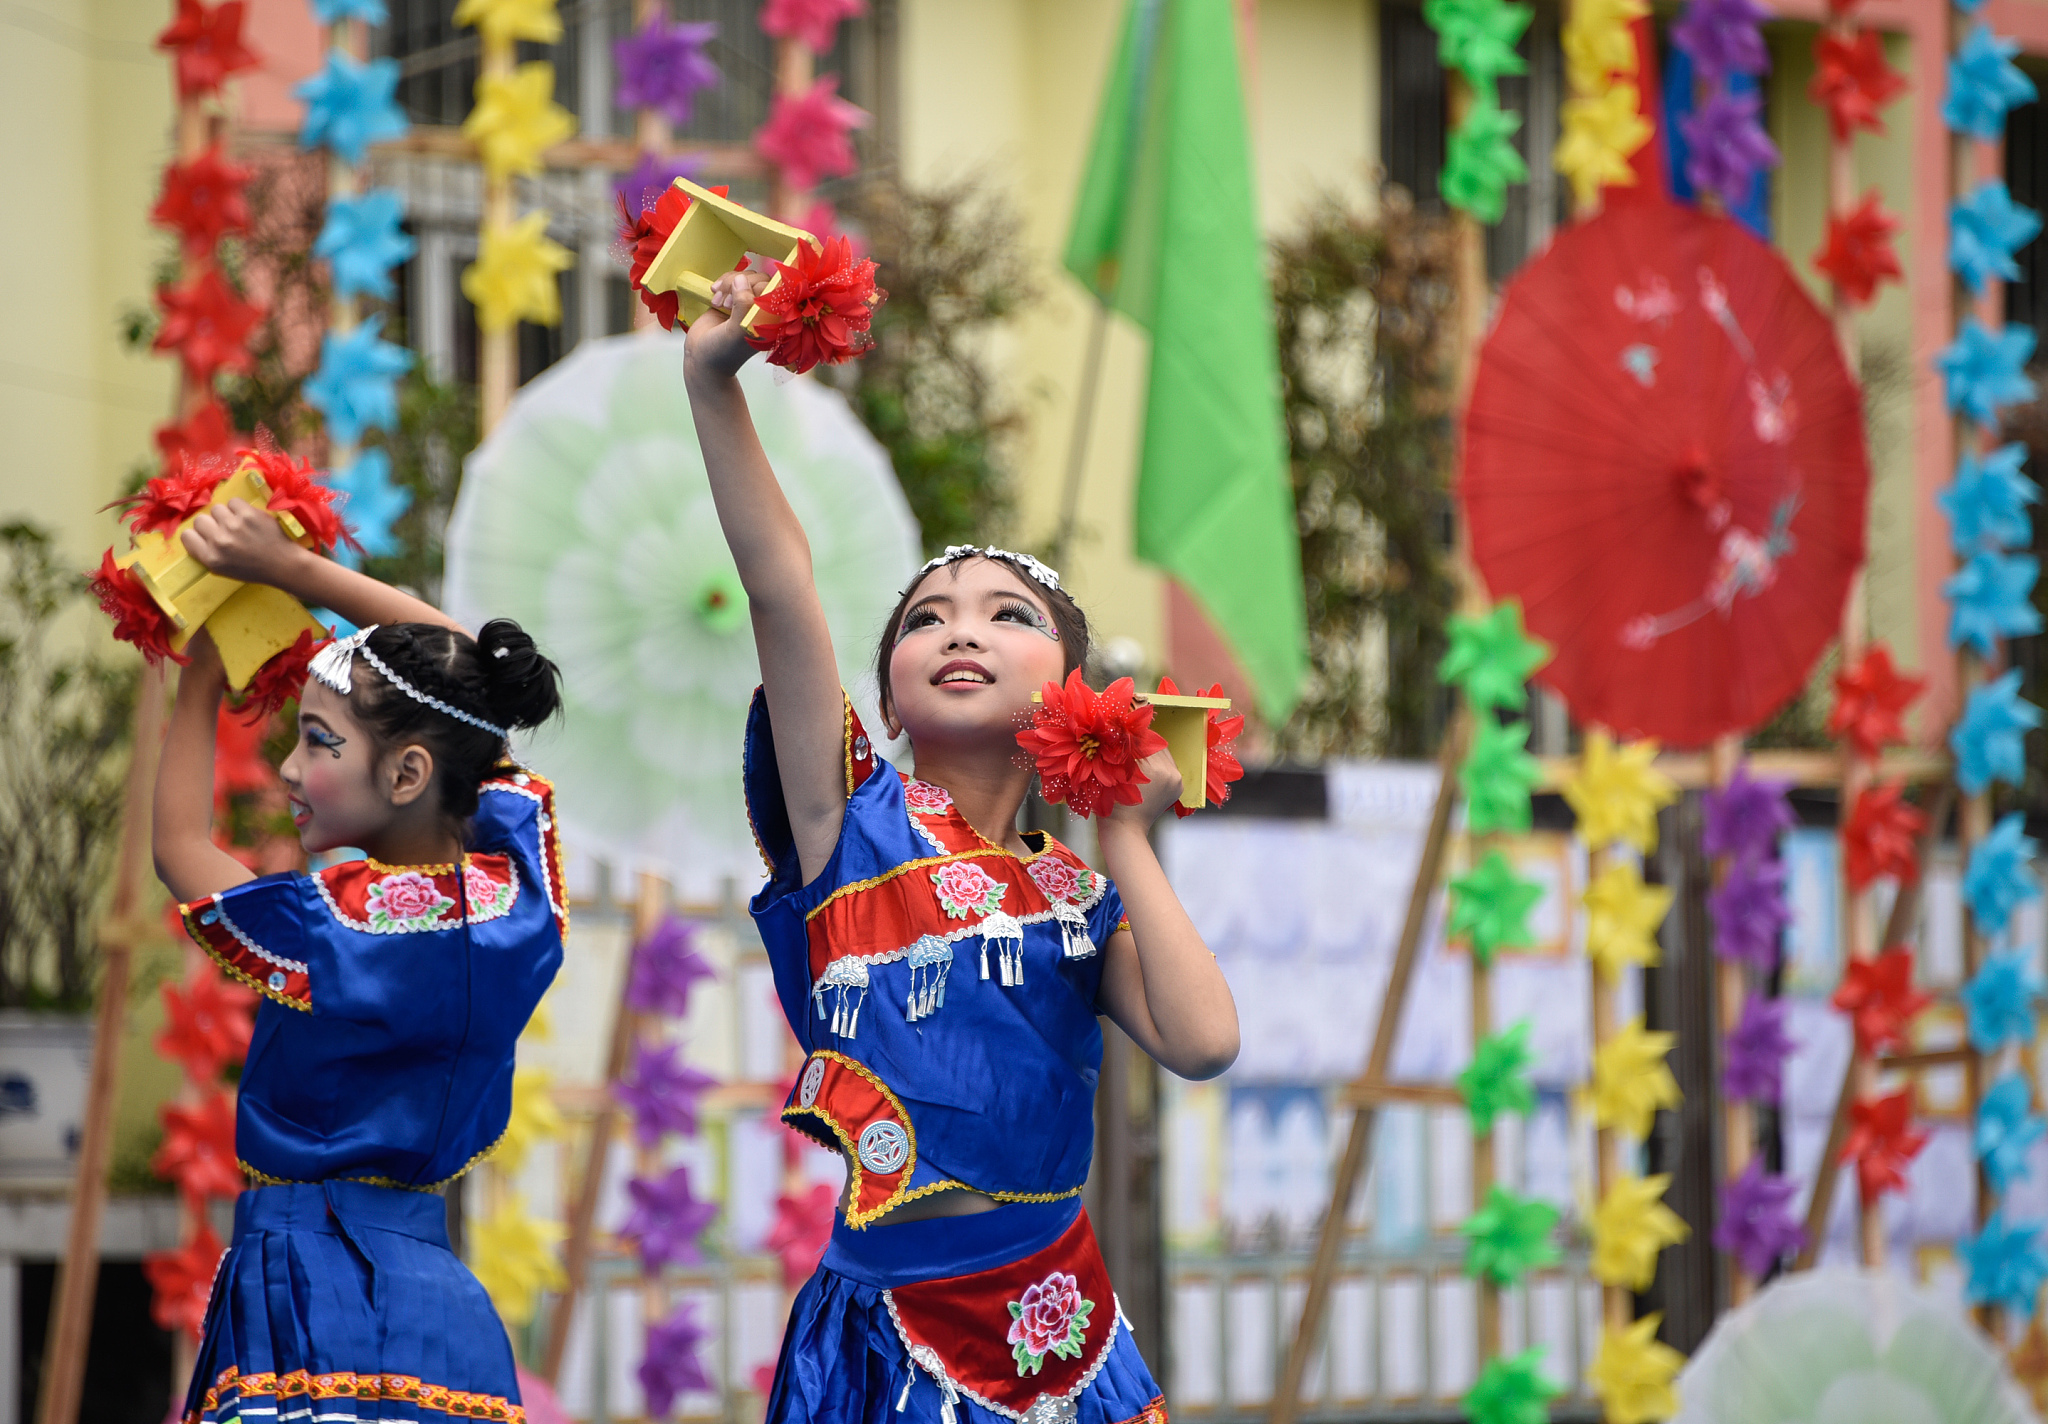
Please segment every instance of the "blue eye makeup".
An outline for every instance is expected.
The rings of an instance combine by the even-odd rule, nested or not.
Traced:
[[[305,729],[306,740],[310,745],[328,750],[335,759],[341,758],[341,749],[348,740],[320,727],[310,726]]]

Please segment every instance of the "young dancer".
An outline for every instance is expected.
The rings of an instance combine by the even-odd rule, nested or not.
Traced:
[[[235,1151],[255,1186],[237,1199],[234,1238],[215,1279],[184,1415],[187,1423],[273,1418],[521,1421],[510,1342],[486,1293],[449,1248],[442,1188],[489,1152],[508,1122],[515,1041],[560,964],[566,922],[549,784],[508,761],[508,730],[539,725],[559,708],[556,669],[513,622],[491,621],[473,639],[434,608],[289,542],[271,516],[236,500],[195,521],[185,547],[214,572],[278,587],[363,627],[315,656],[298,711],[298,741],[280,770],[307,851],[355,847],[367,856],[318,871],[258,877],[212,843],[214,734],[226,678],[210,639],[201,633],[179,683],[155,794],[153,837],[157,873],[179,902],[188,933],[232,975],[265,995],[239,1085]]]
[[[738,323],[715,310],[691,326],[686,366],[689,397],[720,520],[749,598],[763,674],[746,735],[744,788],[772,878],[753,904],[787,1017],[807,1057],[783,1120],[845,1154],[850,1178],[828,1252],[793,1308],[767,1411],[771,1423],[907,1420],[1099,1424],[1164,1420],[1164,1402],[1124,1323],[1078,1197],[1089,1171],[1103,1013],[1169,1070],[1194,1079],[1222,1072],[1238,1052],[1237,1014],[1225,982],[1150,851],[1146,830],[1177,798],[1182,783],[1166,752],[1146,759],[1143,798],[1098,822],[1098,841],[1114,884],[1049,836],[1014,829],[1031,777],[1015,740],[1036,691],[1084,663],[1088,624],[1051,569],[1002,550],[951,548],[914,578],[887,624],[877,661],[884,725],[910,738],[918,775],[907,779],[881,762],[842,691],[804,533],[766,461],[735,374],[752,352]],[[746,272],[718,280],[722,307],[742,311],[763,280]]]

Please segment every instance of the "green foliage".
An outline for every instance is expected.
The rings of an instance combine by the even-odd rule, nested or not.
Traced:
[[[413,591],[436,605],[440,602],[444,558],[443,539],[459,486],[463,460],[480,440],[475,387],[437,382],[418,365],[399,382],[399,428],[372,438],[390,453],[393,483],[412,492],[412,503],[391,527],[401,547],[395,554],[366,560],[365,571],[378,579]]]
[[[51,536],[30,524],[0,525],[0,1007],[74,1010],[90,1007],[100,898],[110,878],[121,822],[124,777],[137,683],[136,669],[52,651],[59,621],[90,603],[84,578],[59,564]]]
[[[1454,228],[1448,216],[1418,213],[1401,190],[1389,188],[1371,219],[1330,200],[1313,210],[1299,232],[1274,244],[1274,301],[1310,631],[1311,675],[1301,706],[1275,739],[1280,755],[1307,760],[1358,754],[1428,755],[1446,710],[1435,676],[1456,594],[1449,559],[1452,384],[1455,344]]]
[[[889,453],[929,554],[952,544],[997,539],[1013,509],[1006,448],[1022,426],[1021,416],[1001,400],[983,349],[991,325],[1014,315],[1036,297],[1017,235],[1021,224],[1013,209],[979,180],[917,190],[879,176],[866,182],[850,209],[890,295],[873,320],[874,347],[861,358],[850,399],[864,424]]]

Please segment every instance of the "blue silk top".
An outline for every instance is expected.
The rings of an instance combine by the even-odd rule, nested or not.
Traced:
[[[567,924],[550,784],[509,766],[484,785],[463,866],[393,867],[359,859],[308,873],[268,875],[180,908],[187,931],[228,973],[264,995],[239,1087],[235,1146],[244,1169],[263,1183],[348,1179],[429,1190],[459,1175],[494,1146],[509,1120],[515,1042],[560,965]]]

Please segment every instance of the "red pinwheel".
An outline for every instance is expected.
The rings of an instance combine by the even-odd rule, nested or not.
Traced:
[[[1078,669],[1070,674],[1064,687],[1047,681],[1031,727],[1017,734],[1017,741],[1034,760],[1044,799],[1056,805],[1064,801],[1075,814],[1085,817],[1106,814],[1117,804],[1137,804],[1143,798],[1138,786],[1150,780],[1138,766],[1143,758],[1166,748],[1166,740],[1150,728],[1154,710],[1148,705],[1134,703],[1135,690],[1132,678],[1120,678],[1099,694],[1089,687]]]
[[[211,253],[223,233],[247,231],[250,217],[242,189],[252,174],[250,170],[225,161],[217,144],[187,162],[172,165],[165,170],[161,194],[149,217],[152,223],[179,233],[188,255]]]
[[[265,728],[271,716],[302,695],[311,660],[333,639],[321,638],[316,640],[311,630],[304,630],[291,646],[274,655],[255,672],[235,708],[236,714],[258,729]]]
[[[1827,109],[1836,143],[1845,143],[1859,127],[1882,135],[1885,131],[1880,112],[1908,87],[1904,78],[1887,65],[1880,33],[1862,29],[1850,40],[1824,29],[1814,46],[1817,71],[1809,87],[1810,97]]]
[[[196,383],[205,383],[219,370],[248,371],[253,359],[246,348],[247,337],[264,315],[261,307],[243,300],[215,269],[209,268],[197,278],[180,286],[159,288],[158,299],[165,316],[152,348],[159,353],[175,352],[183,362],[188,377]]]
[[[202,1217],[193,1238],[180,1248],[145,1255],[142,1268],[153,1289],[152,1318],[164,1330],[183,1330],[196,1340],[203,1326],[216,1270],[225,1250],[210,1224]]]
[[[177,630],[171,620],[131,571],[117,566],[111,549],[104,553],[102,563],[88,583],[103,612],[114,621],[113,636],[137,647],[152,666],[167,658],[182,665],[188,659],[172,650],[171,641]]]
[[[1855,1163],[1862,1203],[1867,1209],[1884,1193],[1905,1188],[1905,1168],[1927,1143],[1928,1134],[1914,1131],[1910,1125],[1910,1089],[1902,1089],[1890,1096],[1853,1103],[1851,1129],[1839,1161]]]
[[[1230,798],[1230,784],[1242,778],[1245,770],[1232,750],[1244,726],[1244,716],[1238,713],[1224,718],[1221,709],[1211,709],[1208,720],[1205,795],[1209,804],[1221,804]],[[1164,694],[1175,695],[1180,690],[1170,677],[1162,676],[1158,691]],[[1219,697],[1225,695],[1219,682],[1196,696]],[[1195,812],[1176,801],[1174,808],[1177,818],[1189,817]]]
[[[208,506],[217,487],[232,473],[232,467],[222,459],[195,460],[183,459],[171,474],[149,478],[141,491],[106,507],[120,509],[131,530],[136,534],[172,530]]]
[[[1902,270],[1891,240],[1902,223],[1881,210],[1879,196],[1873,189],[1851,213],[1830,215],[1827,239],[1812,258],[1815,267],[1829,278],[1843,298],[1855,305],[1868,305],[1880,279],[1902,280]]]
[[[163,458],[163,468],[166,476],[176,475],[187,461],[200,462],[210,457],[229,453],[237,443],[225,408],[209,395],[198,408],[182,422],[158,427],[154,437]]]
[[[214,1083],[225,1066],[243,1061],[251,1038],[257,996],[247,988],[228,982],[209,965],[196,968],[183,987],[166,984],[163,989],[167,1026],[154,1042],[158,1053],[181,1064],[190,1080],[202,1085]]]
[[[327,553],[339,542],[361,551],[336,509],[334,492],[319,481],[317,473],[308,462],[281,451],[259,431],[259,446],[241,451],[241,459],[253,461],[270,489],[266,507],[272,515],[292,515],[313,539],[320,552]]]
[[[235,1148],[236,1103],[227,1092],[216,1090],[195,1106],[168,1104],[161,1109],[164,1139],[149,1166],[157,1177],[174,1182],[196,1213],[202,1211],[206,1197],[235,1197],[244,1188]]]
[[[267,728],[264,718],[245,719],[223,704],[217,718],[215,769],[215,800],[217,811],[224,809],[231,796],[264,792],[279,784],[276,772],[261,751]]]
[[[174,52],[178,93],[181,100],[217,90],[228,75],[255,67],[261,59],[241,42],[244,8],[243,0],[229,0],[210,8],[197,0],[178,0],[177,17],[157,38],[156,47]]]
[[[1570,227],[1509,283],[1479,359],[1466,412],[1460,489],[1475,561],[1494,599],[1520,598],[1528,632],[1557,649],[1537,677],[1563,695],[1580,720],[1686,747],[1758,725],[1804,686],[1814,662],[1836,636],[1852,576],[1863,560],[1869,475],[1860,391],[1843,364],[1833,326],[1780,256],[1733,221],[1644,192]]]
[[[835,1193],[827,1183],[816,1183],[800,1196],[784,1194],[777,1198],[775,1222],[764,1241],[765,1248],[780,1258],[785,1286],[792,1288],[800,1285],[814,1273],[832,1233],[835,1210]]]
[[[666,331],[676,328],[679,318],[679,298],[677,292],[649,293],[642,283],[646,272],[693,201],[685,190],[670,184],[653,205],[634,211],[623,192],[618,197],[621,220],[617,250],[629,267],[629,283],[647,309]],[[720,185],[707,190],[720,197],[728,196],[729,185]],[[744,256],[734,270],[744,270],[748,264]]]
[[[820,251],[800,242],[794,263],[776,262],[779,279],[755,300],[760,313],[750,344],[767,352],[770,363],[804,374],[818,365],[843,363],[871,344],[870,325],[874,309],[887,297],[874,283],[875,262],[855,257],[847,237],[826,238]]]
[[[1904,1045],[1910,1021],[1932,1001],[1932,996],[1912,989],[1913,956],[1904,946],[1894,946],[1872,960],[1851,960],[1831,1001],[1837,1009],[1851,1016],[1858,1052],[1867,1055],[1886,1047]]]
[[[1904,884],[1916,882],[1919,873],[1916,838],[1925,826],[1925,814],[1903,799],[1903,783],[1868,787],[1860,794],[1842,831],[1848,876],[1852,886],[1859,891],[1880,877],[1889,876]]]
[[[1899,674],[1886,644],[1874,644],[1854,666],[1836,673],[1834,681],[1837,697],[1827,723],[1828,734],[1843,738],[1865,759],[1875,759],[1883,745],[1905,740],[1901,715],[1926,686],[1926,679]]]

